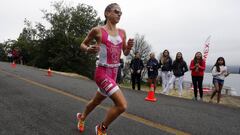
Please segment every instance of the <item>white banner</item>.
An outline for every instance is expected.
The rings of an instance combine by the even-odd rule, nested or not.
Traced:
[[[211,36],[209,36],[205,42],[204,47],[203,54],[203,58],[205,62],[206,62],[208,55],[209,51],[210,41]]]

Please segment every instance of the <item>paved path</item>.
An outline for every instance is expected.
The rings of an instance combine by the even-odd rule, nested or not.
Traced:
[[[83,110],[86,104],[94,95],[96,91],[96,85],[93,81],[74,77],[69,77],[53,73],[53,77],[48,77],[46,72],[35,68],[19,65],[15,68],[11,68],[9,63],[0,62],[0,117],[0,135],[76,135],[80,134],[76,128],[76,113]],[[123,92],[128,102],[128,107],[127,112],[122,115],[112,124],[108,132],[111,135],[163,135],[174,134],[185,135],[189,134],[200,135],[239,135],[240,127],[240,108],[232,108],[220,105],[204,103],[205,102],[196,102],[189,100],[161,95],[156,95],[158,100],[156,103],[145,102],[146,93],[141,91],[136,91],[123,89]],[[86,124],[86,131],[81,135],[94,135],[94,126],[98,123],[102,121],[107,110],[112,103],[108,98],[88,117]]]

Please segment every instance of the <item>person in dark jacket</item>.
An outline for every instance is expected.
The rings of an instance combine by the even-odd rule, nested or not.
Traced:
[[[135,58],[131,61],[130,66],[131,70],[131,74],[132,88],[133,89],[135,90],[135,85],[137,82],[138,90],[140,90],[141,75],[143,68],[144,67],[143,62],[140,57],[140,55],[137,51],[135,54]]]
[[[183,81],[184,73],[188,71],[188,68],[186,63],[183,59],[182,54],[183,53],[179,52],[176,54],[176,58],[173,63],[172,67],[173,75],[165,88],[162,93],[163,94],[167,94],[168,96],[170,88],[170,87],[173,83],[174,81],[178,80],[178,83],[179,97],[183,96],[182,95],[182,85]]]
[[[156,89],[156,79],[158,75],[158,70],[160,66],[157,59],[156,60],[155,55],[156,54],[152,53],[150,54],[150,58],[147,63],[148,77],[148,81],[150,84],[150,86],[153,82],[154,86],[154,93]]]
[[[162,88],[165,89],[165,88],[170,80],[170,79],[172,75],[172,60],[171,58],[168,50],[164,50],[160,59],[159,64],[160,62],[161,72],[162,84]]]

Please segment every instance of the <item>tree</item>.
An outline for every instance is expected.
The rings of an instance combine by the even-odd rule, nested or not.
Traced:
[[[80,51],[80,44],[91,28],[98,25],[100,21],[100,17],[97,17],[97,12],[90,6],[83,4],[79,4],[76,8],[63,5],[63,2],[58,2],[53,5],[55,12],[51,13],[46,11],[44,11],[45,16],[44,17],[52,26],[47,37],[43,42],[43,47],[40,51],[47,53],[44,57],[48,56],[48,66],[54,67],[56,70],[65,71],[76,72],[84,75],[91,76],[92,72],[95,67],[95,59],[96,59],[94,55],[87,55],[83,52]]]
[[[145,36],[143,35],[136,34],[134,38],[134,45],[130,54],[127,58],[128,59],[132,59],[134,56],[135,52],[139,52],[142,60],[145,62],[143,63],[146,63],[149,57],[149,55],[151,51],[151,45],[145,40]]]
[[[4,49],[4,44],[0,43],[0,61],[6,61],[7,59],[6,53]]]
[[[51,13],[46,10],[42,10],[43,14],[44,14],[43,18],[49,22],[51,28],[47,29],[43,24],[37,23],[34,27],[31,22],[25,19],[24,22],[25,26],[19,36],[16,42],[13,42],[7,46],[11,48],[18,47],[26,57],[27,64],[30,65],[42,68],[46,68],[50,67],[56,70],[62,71],[75,72],[92,78],[94,68],[95,70],[95,65],[96,55],[90,55],[80,51],[80,45],[83,40],[92,27],[99,25],[101,21],[93,7],[83,4],[79,4],[75,7],[69,6],[64,5],[62,0],[62,2],[56,2],[52,5],[54,9]]]
[[[36,51],[37,32],[37,28],[36,30],[32,25],[32,24],[29,20],[25,19],[24,22],[25,27],[24,27],[22,31],[19,35],[19,36],[15,45],[16,45],[15,48],[16,46],[19,50],[21,62],[23,62],[23,64],[25,64],[32,65],[27,62],[31,61],[30,62],[34,59],[34,55]]]

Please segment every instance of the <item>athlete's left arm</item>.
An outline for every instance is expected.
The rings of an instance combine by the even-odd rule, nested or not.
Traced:
[[[133,47],[134,43],[133,39],[129,39],[126,44],[126,32],[123,30],[121,30],[123,34],[123,45],[122,49],[125,56],[127,56],[130,52],[131,48]]]

